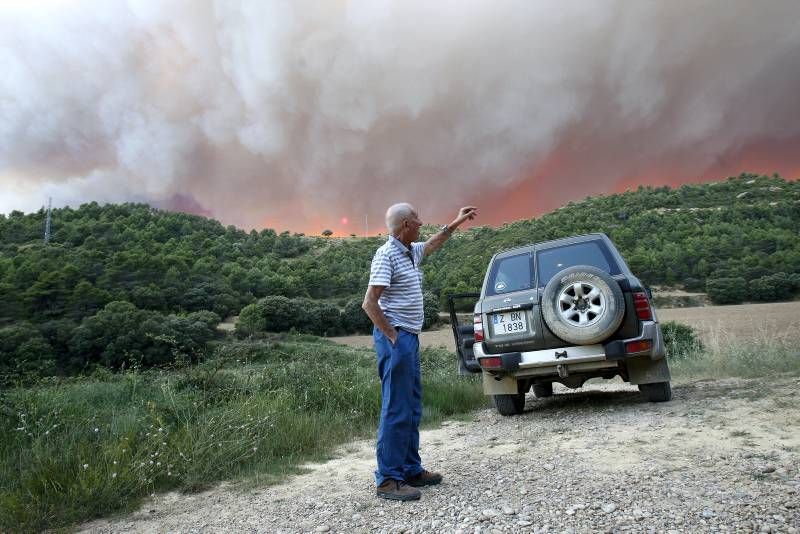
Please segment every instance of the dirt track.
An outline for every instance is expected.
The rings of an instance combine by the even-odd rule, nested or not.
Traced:
[[[83,525],[90,532],[492,532],[796,532],[800,521],[800,431],[800,413],[797,402],[798,378],[786,376],[776,381],[733,380],[693,382],[676,387],[674,401],[660,404],[643,403],[634,387],[619,383],[591,384],[576,393],[559,389],[551,399],[537,399],[529,395],[525,414],[505,419],[491,409],[479,410],[468,422],[451,422],[422,434],[422,457],[429,467],[446,475],[443,485],[424,489],[422,501],[411,503],[388,502],[373,496],[374,443],[366,440],[343,447],[340,457],[327,463],[307,466],[309,472],[276,486],[251,489],[224,485],[201,495],[160,494],[129,517]]]
[[[306,466],[308,472],[271,487],[250,488],[225,485],[198,495],[165,494],[156,496],[131,516],[85,524],[82,529],[89,532],[451,532],[460,533],[549,532],[800,532],[800,409],[797,377],[785,376],[770,379],[698,381],[676,384],[672,402],[656,404],[643,403],[635,387],[618,381],[590,383],[576,392],[556,385],[556,396],[540,400],[528,394],[525,414],[517,417],[500,417],[493,408],[482,409],[467,421],[454,421],[422,433],[421,452],[427,467],[444,473],[444,484],[424,490],[421,502],[400,504],[374,497],[374,440],[348,444],[332,462]],[[706,341],[725,336],[799,336],[800,303],[659,310],[660,319],[682,321],[698,328]],[[450,327],[422,334],[422,345],[453,347]],[[359,346],[371,346],[371,336],[353,336],[336,340]]]

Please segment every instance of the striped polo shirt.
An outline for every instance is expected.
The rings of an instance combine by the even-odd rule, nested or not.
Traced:
[[[377,250],[372,261],[369,286],[385,286],[378,303],[392,326],[399,327],[414,333],[419,333],[422,329],[424,317],[423,308],[422,280],[423,276],[419,266],[424,256],[425,242],[413,242],[410,249],[393,236],[389,236],[388,241]]]

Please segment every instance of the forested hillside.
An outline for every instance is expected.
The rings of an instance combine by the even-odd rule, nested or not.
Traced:
[[[76,208],[53,209],[51,242],[43,244],[44,212],[25,215],[17,211],[0,218],[0,327],[0,353],[37,354],[50,349],[51,365],[78,368],[97,362],[119,367],[130,360],[160,362],[165,349],[194,358],[198,347],[214,334],[211,327],[216,318],[238,313],[243,307],[267,296],[310,299],[292,302],[307,310],[323,301],[328,315],[340,307],[354,317],[323,333],[355,329],[373,252],[385,238],[330,238],[264,230],[247,232],[200,216],[160,211],[141,204],[106,205],[92,203]],[[648,285],[665,284],[706,291],[719,303],[747,300],[783,300],[795,297],[800,275],[800,183],[779,178],[744,174],[716,183],[684,186],[676,189],[642,187],[636,191],[573,202],[540,218],[520,221],[499,228],[479,227],[460,232],[439,252],[424,263],[426,289],[441,297],[450,292],[478,291],[489,257],[499,250],[531,242],[590,232],[606,232],[616,243],[636,274]],[[102,325],[129,324],[130,346],[117,350]],[[426,226],[422,235],[436,231],[434,226]]]

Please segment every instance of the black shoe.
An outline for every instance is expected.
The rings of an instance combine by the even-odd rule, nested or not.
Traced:
[[[411,487],[404,482],[391,479],[388,479],[377,487],[377,496],[385,499],[402,501],[419,500],[421,496],[421,492],[418,490]]]
[[[443,478],[441,474],[424,470],[423,471],[411,477],[407,478],[405,482],[409,485],[415,487],[420,487],[440,484]]]

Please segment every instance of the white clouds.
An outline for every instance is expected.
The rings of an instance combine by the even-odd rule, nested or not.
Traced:
[[[442,2],[357,0],[348,2],[233,1],[180,1],[164,3],[140,0],[125,2],[79,2],[29,10],[13,3],[0,11],[0,211],[37,208],[49,192],[59,204],[93,200],[149,199],[161,202],[176,194],[189,195],[222,220],[250,227],[281,216],[284,227],[303,228],[306,219],[368,212],[378,219],[388,203],[407,198],[428,213],[447,211],[478,192],[518,182],[558,150],[581,156],[568,158],[571,184],[556,176],[548,195],[557,201],[569,198],[571,185],[583,195],[664,160],[682,160],[685,170],[700,173],[724,153],[752,141],[800,135],[800,74],[796,65],[800,43],[795,27],[800,10],[794,0],[775,0],[764,6],[743,0],[684,3],[642,2]]]

